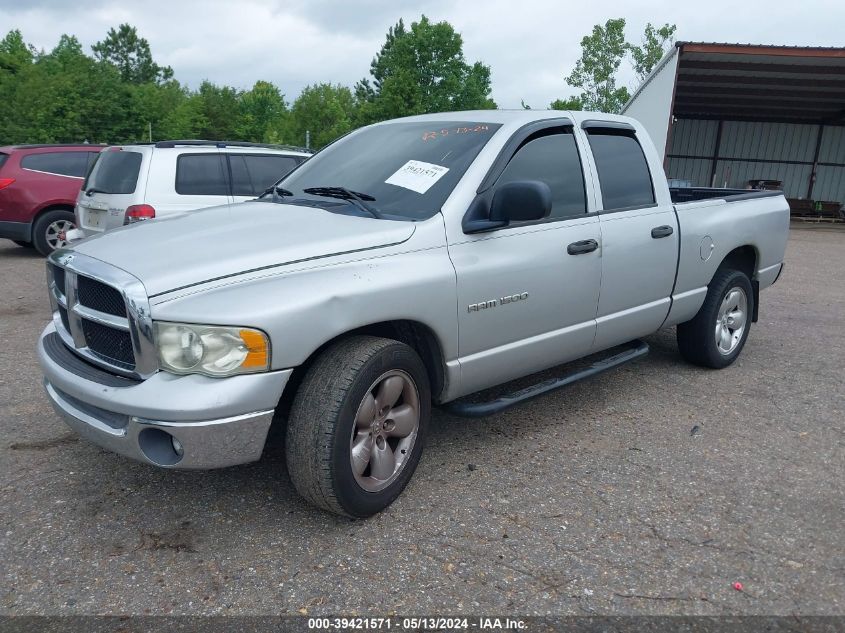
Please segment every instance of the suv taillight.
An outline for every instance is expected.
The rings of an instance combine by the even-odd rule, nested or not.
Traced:
[[[1,190],[9,186],[15,182],[15,178],[0,178],[0,190]]]
[[[131,205],[126,210],[124,224],[125,225],[141,221],[155,218],[155,210],[152,206],[145,204],[139,205]]]

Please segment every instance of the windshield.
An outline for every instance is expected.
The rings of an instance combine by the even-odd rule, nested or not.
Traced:
[[[355,198],[359,205],[362,199],[382,217],[413,220],[425,219],[437,213],[462,176],[483,147],[501,126],[492,123],[428,121],[424,122],[399,122],[376,125],[345,137],[311,158],[280,182],[278,186],[297,199],[319,200],[322,206],[339,205],[352,206],[350,198]],[[275,199],[287,202],[291,198]],[[353,193],[342,193],[341,188]]]
[[[101,152],[91,172],[81,188],[85,191],[94,191],[107,194],[129,194],[134,193],[137,184],[142,158],[142,154],[138,152],[128,151],[117,149],[108,149]]]

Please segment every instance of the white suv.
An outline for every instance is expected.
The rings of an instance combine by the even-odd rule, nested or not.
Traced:
[[[311,156],[308,150],[283,146],[236,142],[224,142],[187,140],[110,147],[103,150],[83,185],[77,199],[75,211],[77,230],[69,232],[68,239],[75,240],[138,221],[163,217],[201,208],[245,201],[256,197]]]

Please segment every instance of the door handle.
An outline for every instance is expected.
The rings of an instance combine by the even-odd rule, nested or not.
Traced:
[[[588,253],[594,251],[598,248],[598,241],[591,239],[572,243],[567,246],[567,253],[570,255],[576,255]]]
[[[651,230],[651,237],[657,239],[669,236],[673,233],[673,227],[666,225],[656,227]]]

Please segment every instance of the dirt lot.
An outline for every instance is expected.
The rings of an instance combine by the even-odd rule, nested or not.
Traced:
[[[380,516],[362,522],[339,519],[308,507],[294,493],[277,449],[253,465],[206,473],[173,473],[134,463],[77,440],[53,413],[43,394],[33,348],[49,316],[42,258],[0,239],[0,614],[162,613],[561,614],[845,614],[845,394],[845,230],[800,228],[792,231],[784,277],[763,295],[760,318],[738,363],[722,372],[697,369],[680,361],[672,329],[648,338],[653,352],[646,359],[489,419],[468,421],[435,412],[430,440],[415,478],[398,502]]]

